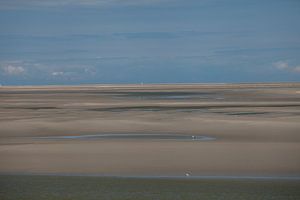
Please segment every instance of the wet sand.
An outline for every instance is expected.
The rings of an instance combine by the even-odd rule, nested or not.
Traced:
[[[280,176],[300,177],[300,84],[296,83],[290,84],[254,84],[182,85],[103,85],[79,86],[10,87],[0,87],[0,173],[68,173],[131,176],[185,176],[188,172],[190,176]],[[207,141],[150,139],[146,137],[132,138],[111,138],[107,140],[97,138],[83,139],[70,139],[70,137],[85,137],[101,134],[113,134],[118,135],[125,134],[151,134],[158,135],[175,134],[190,136],[203,136],[216,139]],[[62,137],[69,137],[69,139],[59,139]],[[53,137],[57,139],[46,139]]]

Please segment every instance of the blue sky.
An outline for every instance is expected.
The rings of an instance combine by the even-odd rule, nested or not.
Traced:
[[[0,0],[0,85],[78,84],[101,83],[179,83],[228,82],[273,82],[300,81],[300,1],[294,0],[139,0]]]

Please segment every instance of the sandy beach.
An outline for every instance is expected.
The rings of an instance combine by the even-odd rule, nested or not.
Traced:
[[[257,84],[155,85],[112,85],[13,87],[0,87],[0,173],[66,173],[131,176],[184,176],[188,173],[191,176],[211,175],[258,176],[286,176],[295,177],[300,176],[300,83],[283,83],[281,84]],[[55,136],[81,136],[99,134],[172,134],[204,136],[216,139],[207,141],[150,139],[144,138],[82,139],[46,139]]]

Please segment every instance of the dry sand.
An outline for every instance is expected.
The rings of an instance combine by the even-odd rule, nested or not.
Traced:
[[[289,83],[287,84],[256,84],[180,85],[107,85],[73,86],[15,87],[0,87],[0,173],[68,173],[118,175],[170,175],[183,176],[187,173],[195,175],[300,176],[300,83]],[[214,137],[214,141],[139,140],[50,140],[34,137],[102,134],[125,133],[171,133],[200,135]]]

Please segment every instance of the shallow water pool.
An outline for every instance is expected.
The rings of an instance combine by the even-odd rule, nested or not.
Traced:
[[[211,141],[216,139],[217,138],[199,135],[174,134],[143,134],[133,133],[131,134],[123,133],[121,134],[104,134],[84,135],[78,135],[58,136],[51,136],[35,137],[35,139],[42,139],[63,140],[84,140],[102,140],[106,139],[125,140],[170,140],[191,141]]]

